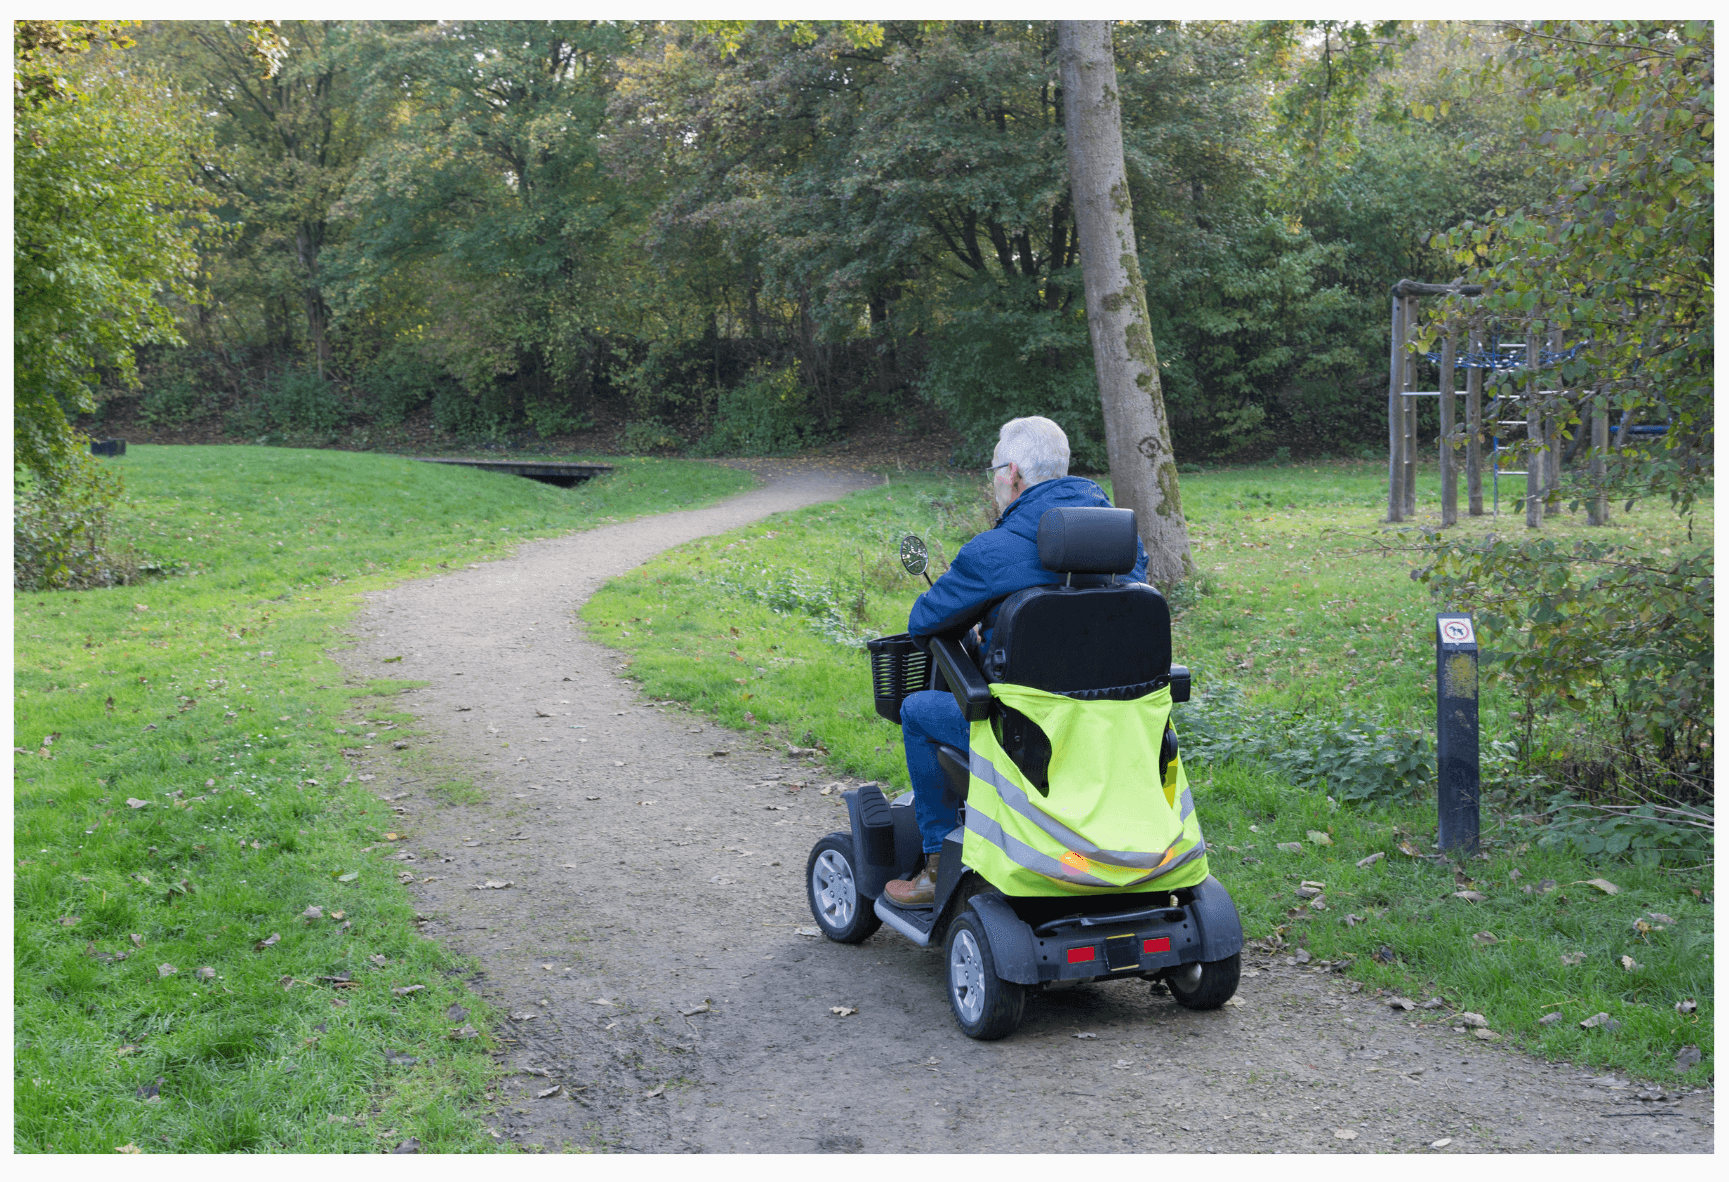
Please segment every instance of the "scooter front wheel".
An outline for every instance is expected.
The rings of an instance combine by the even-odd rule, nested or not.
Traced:
[[[873,909],[873,901],[859,893],[852,840],[849,834],[836,832],[821,839],[812,850],[807,863],[807,896],[811,911],[824,935],[838,943],[859,944],[878,930],[882,922]]]
[[[969,909],[951,924],[946,950],[948,995],[952,1013],[967,1037],[985,1041],[1003,1038],[1015,1030],[1023,1017],[1026,991],[1023,985],[1002,980],[997,973],[984,925],[976,913]]]

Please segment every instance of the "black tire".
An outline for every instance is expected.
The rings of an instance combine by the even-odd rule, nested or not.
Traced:
[[[1000,1039],[1013,1032],[1022,1020],[1026,995],[1026,986],[1002,980],[997,974],[982,919],[969,908],[951,924],[945,944],[946,985],[951,1011],[963,1032],[970,1038],[985,1041]]]
[[[1166,974],[1165,980],[1175,1001],[1182,1006],[1194,1010],[1213,1010],[1222,1007],[1235,993],[1239,985],[1241,969],[1241,952],[1220,960],[1200,963],[1201,976],[1192,989],[1186,988],[1181,978],[1175,973]]]
[[[882,922],[873,909],[873,900],[860,894],[857,888],[857,866],[850,834],[836,832],[824,837],[813,848],[807,862],[807,901],[820,930],[832,941],[855,945],[868,938],[880,928]]]

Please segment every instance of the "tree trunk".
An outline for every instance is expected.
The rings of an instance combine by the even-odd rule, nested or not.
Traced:
[[[1088,320],[1105,426],[1107,452],[1116,505],[1135,510],[1140,534],[1149,556],[1148,580],[1167,589],[1193,573],[1186,523],[1182,514],[1177,472],[1137,254],[1121,133],[1120,108],[1109,21],[1062,22],[1058,23],[1058,49],[1063,89],[1064,125]]]

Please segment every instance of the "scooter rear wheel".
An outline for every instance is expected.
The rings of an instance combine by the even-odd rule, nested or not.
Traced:
[[[1174,1000],[1186,1008],[1197,1010],[1211,1010],[1220,1008],[1234,995],[1240,982],[1241,952],[1217,961],[1200,963],[1200,977],[1189,987],[1177,974],[1167,974],[1166,980]]]
[[[997,974],[983,921],[970,908],[951,924],[946,946],[948,996],[952,1013],[967,1037],[985,1041],[1003,1038],[1015,1030],[1023,1017],[1026,991],[1023,985],[1002,980]]]
[[[807,897],[812,914],[825,936],[839,943],[858,944],[881,928],[882,921],[875,913],[872,900],[860,894],[857,887],[856,865],[851,835],[837,832],[824,837],[813,848],[807,862]]]

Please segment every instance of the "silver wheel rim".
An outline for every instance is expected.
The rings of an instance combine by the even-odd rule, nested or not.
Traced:
[[[982,951],[971,933],[964,928],[959,928],[950,946],[949,965],[950,988],[956,1009],[963,1022],[969,1025],[978,1022],[984,1011],[984,967]]]
[[[812,868],[812,893],[817,905],[819,919],[831,930],[843,931],[850,925],[857,909],[857,894],[850,863],[836,851],[831,849],[822,851]]]

